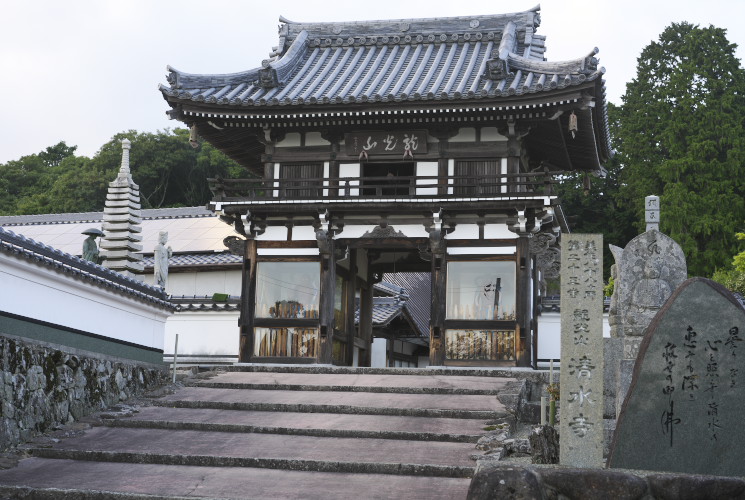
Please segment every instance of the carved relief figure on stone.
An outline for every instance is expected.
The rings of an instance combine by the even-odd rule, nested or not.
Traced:
[[[165,245],[168,239],[168,232],[162,231],[159,234],[159,239],[154,251],[154,263],[155,281],[156,285],[162,288],[165,288],[167,283],[169,260],[172,255],[172,250],[170,246],[166,247]]]
[[[673,290],[663,274],[670,275],[665,268],[665,262],[656,254],[647,259],[638,261],[637,266],[642,268],[642,276],[634,285],[631,295],[631,312],[636,314],[629,316],[629,322],[647,325],[671,294]]]

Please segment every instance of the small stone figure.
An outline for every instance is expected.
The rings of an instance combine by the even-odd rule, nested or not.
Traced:
[[[96,264],[100,264],[101,260],[98,247],[95,240],[98,237],[103,236],[103,232],[95,228],[91,228],[81,233],[89,236],[84,240],[82,254],[82,258]]]
[[[155,284],[160,287],[165,289],[167,284],[169,260],[172,255],[172,250],[170,246],[166,247],[165,245],[168,239],[168,232],[162,231],[159,234],[159,241],[154,250],[154,264]]]

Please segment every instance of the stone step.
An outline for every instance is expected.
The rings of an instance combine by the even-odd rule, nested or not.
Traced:
[[[298,413],[325,413],[363,415],[379,415],[442,418],[451,418],[489,420],[502,419],[511,416],[507,411],[436,409],[372,407],[341,405],[305,404],[261,403],[218,401],[183,400],[172,399],[165,401],[161,400],[153,401],[153,405],[160,406],[178,408],[211,409],[249,411],[289,412]]]
[[[140,422],[154,422],[153,428],[161,422],[167,425],[183,424],[220,426],[220,430],[243,432],[265,432],[261,429],[288,429],[288,433],[295,433],[299,435],[324,435],[327,431],[353,433],[354,437],[377,437],[387,439],[406,439],[421,440],[413,436],[423,435],[436,440],[472,442],[483,434],[488,421],[475,419],[437,418],[376,415],[282,412],[153,407],[144,407],[130,417],[104,420],[109,426],[149,426]],[[258,429],[253,431],[243,430],[249,428]]]
[[[507,411],[495,396],[481,395],[437,395],[339,392],[317,391],[308,392],[279,390],[273,391],[242,389],[221,389],[201,387],[185,387],[176,394],[164,397],[157,402],[162,406],[177,402],[194,402],[209,407],[208,403],[236,403],[252,405],[264,405],[284,407],[318,408],[314,410],[302,409],[290,411],[302,411],[336,413],[333,409],[329,411],[317,409],[331,407],[360,409],[360,413],[393,415],[398,414],[406,415],[408,411],[425,411],[423,415],[409,414],[413,416],[438,416],[434,413],[426,414],[426,412],[454,412],[459,414],[445,414],[439,415],[461,418],[483,418],[467,416],[485,412],[490,419],[495,413]],[[259,409],[247,407],[240,409]]]
[[[35,457],[94,461],[178,465],[271,468],[330,472],[394,474],[420,474],[441,477],[469,477],[473,472],[474,464],[469,458],[473,443],[428,442],[401,440],[341,438],[337,437],[321,438],[307,436],[227,433],[206,431],[116,428],[99,427],[88,430],[84,435],[73,440],[63,440],[49,447],[30,449]]]
[[[336,385],[332,386],[320,385],[269,384],[218,382],[197,382],[189,385],[195,387],[260,390],[310,391],[335,392],[393,393],[404,394],[452,395],[489,395],[496,396],[500,391],[496,389],[479,389],[424,387],[387,387]]]
[[[257,426],[203,422],[190,422],[155,420],[109,420],[104,424],[110,427],[180,430],[267,434],[291,435],[321,437],[340,437],[360,439],[386,439],[422,441],[457,442],[476,443],[480,436],[463,434],[442,434],[418,432],[394,431],[375,431],[336,429],[298,429],[293,427]]]
[[[321,500],[376,499],[402,498],[436,500],[466,499],[470,479],[420,476],[337,473],[235,467],[198,467],[171,465],[79,461],[71,460],[30,458],[22,461],[18,467],[0,472],[0,498],[20,498],[110,500],[146,500],[194,498],[251,499],[261,498]],[[34,491],[24,485],[34,485]]]
[[[514,379],[452,375],[448,376],[436,375],[425,377],[418,375],[394,375],[321,373],[310,376],[302,373],[248,372],[222,372],[206,380],[197,381],[194,386],[274,390],[334,391],[345,392],[381,392],[411,394],[439,394],[496,395]]]
[[[378,375],[411,376],[429,378],[434,376],[453,377],[472,377],[487,378],[522,379],[526,378],[545,381],[548,377],[548,371],[536,371],[531,368],[515,367],[471,368],[466,367],[420,368],[390,368],[354,367],[310,364],[296,365],[283,365],[239,363],[220,368],[226,372],[281,373],[310,374],[315,375],[324,374],[347,375]]]

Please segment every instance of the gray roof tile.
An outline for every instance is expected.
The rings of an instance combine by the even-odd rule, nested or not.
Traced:
[[[457,100],[502,97],[560,89],[596,79],[603,74],[604,69],[598,69],[594,49],[590,54],[571,61],[551,62],[544,61],[545,37],[533,35],[540,19],[536,9],[513,14],[452,18],[375,21],[352,23],[297,23],[285,20],[280,30],[281,56],[267,62],[267,67],[276,71],[278,86],[262,85],[260,77],[261,68],[228,75],[202,75],[188,74],[170,68],[169,87],[161,85],[160,89],[166,98],[178,101],[205,102],[232,108],[377,102],[433,100]],[[488,77],[486,63],[492,59],[507,62],[503,78],[493,80]]]
[[[74,278],[85,281],[102,288],[112,289],[117,292],[129,295],[138,300],[150,303],[165,309],[174,309],[173,305],[167,301],[163,289],[146,284],[141,281],[129,277],[112,270],[58,250],[49,246],[0,227],[0,252],[10,255],[17,256],[60,271]]]

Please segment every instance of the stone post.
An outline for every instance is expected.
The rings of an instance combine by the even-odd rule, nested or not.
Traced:
[[[560,384],[560,464],[572,467],[602,467],[604,434],[603,415],[603,378],[604,369],[602,324],[603,290],[602,267],[602,235],[571,234],[564,237],[561,261],[561,361]]]

